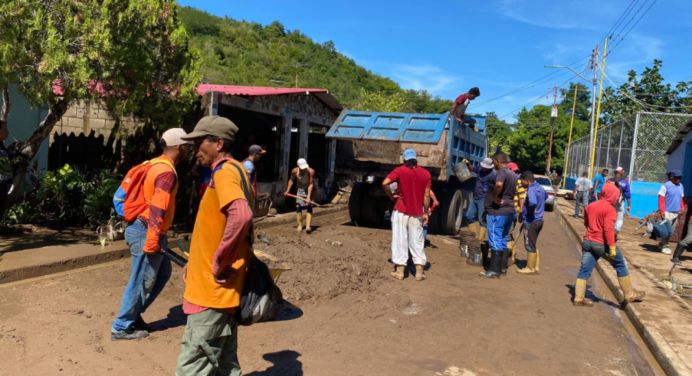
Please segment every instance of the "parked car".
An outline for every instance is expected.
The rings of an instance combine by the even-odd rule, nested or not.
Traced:
[[[554,207],[555,199],[556,192],[552,185],[549,177],[542,175],[535,175],[535,179],[545,190],[548,195],[548,197],[545,203],[545,211],[552,212]]]

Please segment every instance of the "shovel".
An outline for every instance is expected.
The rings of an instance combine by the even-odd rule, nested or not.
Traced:
[[[319,207],[323,206],[316,203],[315,202],[304,198],[298,197],[292,194],[286,194],[286,196],[290,197],[306,202],[310,203],[318,207]]]

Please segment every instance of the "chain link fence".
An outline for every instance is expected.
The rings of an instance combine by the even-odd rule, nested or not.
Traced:
[[[606,167],[612,173],[617,166],[625,168],[625,176],[630,178],[630,181],[657,182],[666,182],[666,175],[667,157],[665,153],[673,140],[678,130],[690,119],[692,115],[640,112],[623,118],[598,130],[595,142],[594,169],[592,177]],[[592,153],[589,135],[574,141],[569,146],[569,153],[566,163],[566,177],[577,178],[589,170]],[[565,156],[568,151],[566,147]]]

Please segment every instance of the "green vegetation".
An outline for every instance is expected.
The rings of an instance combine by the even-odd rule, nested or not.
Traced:
[[[218,17],[190,7],[181,7],[179,11],[184,25],[191,38],[191,44],[200,51],[203,61],[201,69],[204,82],[219,84],[261,86],[294,87],[298,75],[298,87],[327,89],[344,105],[350,108],[368,109],[372,111],[387,111],[392,108],[399,110],[432,113],[442,113],[449,110],[452,101],[432,97],[427,91],[404,90],[394,81],[374,73],[358,65],[351,59],[338,52],[333,42],[317,43],[297,30],[286,30],[278,20],[266,26],[257,23]]]

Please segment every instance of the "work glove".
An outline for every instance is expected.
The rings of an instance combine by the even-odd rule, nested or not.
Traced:
[[[463,158],[462,163],[468,164],[470,162],[466,159],[464,159]]]
[[[608,251],[605,255],[607,258],[612,259],[616,256],[616,246],[610,246],[608,247]]]

